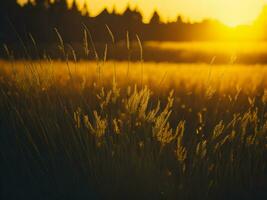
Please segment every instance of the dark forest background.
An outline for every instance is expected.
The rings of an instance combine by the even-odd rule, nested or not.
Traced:
[[[218,21],[212,20],[205,20],[199,23],[192,23],[184,22],[181,16],[178,16],[176,22],[166,23],[161,22],[159,14],[155,11],[148,25],[142,22],[142,14],[137,10],[133,10],[128,7],[123,14],[117,14],[115,10],[110,14],[105,8],[97,17],[90,17],[85,7],[81,13],[75,2],[69,9],[65,0],[56,0],[52,3],[48,0],[37,0],[33,3],[28,3],[22,7],[16,3],[16,0],[1,0],[0,12],[1,14],[1,24],[0,41],[8,43],[16,42],[18,35],[24,39],[30,32],[39,42],[51,43],[55,42],[55,33],[54,28],[57,28],[66,42],[80,42],[83,38],[82,24],[85,24],[90,30],[96,41],[103,41],[108,38],[105,23],[109,26],[118,40],[125,40],[126,31],[133,35],[137,34],[145,41],[149,40],[166,41],[180,41],[203,40],[221,40],[230,39],[228,32],[239,31],[245,31],[251,28],[250,26],[239,26],[234,29],[226,26]],[[267,17],[266,12],[263,12],[255,24],[261,23],[261,27],[267,25]]]
[[[125,42],[128,31],[130,40],[136,41],[136,35],[138,35],[142,41],[222,41],[253,40],[257,39],[254,34],[251,34],[251,30],[257,29],[261,30],[261,40],[267,40],[267,8],[265,7],[256,21],[251,25],[241,25],[234,28],[229,27],[218,21],[209,19],[196,23],[185,22],[182,16],[178,15],[176,22],[163,23],[156,10],[148,24],[143,23],[142,14],[136,9],[127,8],[122,14],[118,14],[116,10],[109,12],[105,8],[97,17],[91,17],[84,4],[84,9],[80,10],[74,2],[69,8],[65,0],[55,0],[52,4],[50,0],[36,0],[23,6],[18,5],[16,0],[0,0],[0,46],[6,45],[13,49],[18,54],[17,57],[24,57],[26,46],[35,42],[44,54],[44,49],[50,49],[50,54],[58,57],[56,49],[59,39],[55,29],[59,32],[66,43],[70,44],[81,57],[84,40],[84,29],[87,27],[99,51],[103,51],[105,44],[111,42],[111,38],[107,26],[113,33],[117,44],[121,41]],[[180,52],[172,52],[167,55],[161,56],[163,60],[170,60],[187,62],[201,57],[202,61],[203,55],[196,55],[192,58],[181,59]],[[116,59],[122,59],[127,58],[125,51],[119,48],[115,48],[111,51],[110,56]],[[153,60],[159,60],[158,53],[148,49],[147,57]],[[34,48],[29,46],[28,51],[34,51]],[[4,56],[4,51],[1,50],[0,56]],[[211,57],[205,57],[205,60],[209,61]],[[137,58],[138,53],[133,53]],[[261,55],[264,59],[267,55]]]

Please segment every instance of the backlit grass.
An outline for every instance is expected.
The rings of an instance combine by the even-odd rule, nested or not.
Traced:
[[[267,135],[267,116],[266,112],[267,96],[267,69],[263,66],[219,65],[152,63],[102,62],[66,62],[48,60],[44,61],[0,61],[0,105],[1,155],[4,161],[1,170],[3,177],[3,194],[5,198],[50,199],[82,198],[101,199],[266,199],[267,176],[266,165]]]

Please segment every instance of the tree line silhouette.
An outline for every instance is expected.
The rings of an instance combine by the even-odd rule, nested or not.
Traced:
[[[127,8],[122,14],[118,14],[115,9],[111,13],[105,8],[97,17],[90,17],[85,5],[81,12],[75,3],[69,8],[65,0],[54,0],[52,4],[50,0],[36,0],[23,6],[18,5],[16,0],[1,0],[0,11],[0,25],[1,29],[0,36],[0,41],[6,43],[15,43],[19,40],[28,41],[30,33],[38,42],[50,44],[57,42],[57,37],[54,28],[56,28],[66,42],[83,42],[83,30],[86,25],[92,34],[94,40],[104,42],[109,39],[105,24],[109,26],[117,40],[125,40],[127,31],[133,35],[138,34],[143,41],[151,40],[162,41],[180,41],[229,39],[229,32],[233,31],[232,29],[215,20],[207,20],[197,23],[184,22],[181,16],[178,16],[176,22],[162,23],[159,15],[156,10],[148,24],[143,23],[141,13],[136,9]],[[267,14],[263,12],[259,21],[264,24]],[[234,31],[246,30],[251,27],[244,26]]]

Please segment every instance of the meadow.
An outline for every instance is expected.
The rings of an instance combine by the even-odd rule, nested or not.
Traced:
[[[209,64],[215,58],[217,64],[224,64],[228,65],[233,59],[235,64],[250,65],[258,64],[267,65],[267,43],[263,41],[253,41],[249,42],[243,41],[183,41],[176,42],[169,41],[142,41],[143,56],[147,62],[161,62],[184,63],[204,63]],[[107,42],[96,42],[92,45],[90,41],[88,45],[91,54],[85,53],[85,44],[82,42],[70,42],[65,47],[66,51],[69,55],[69,59],[73,59],[72,52],[75,51],[75,56],[81,59],[94,61],[95,58],[93,46],[98,53],[98,56],[103,58],[107,46],[107,56],[108,60],[116,60],[121,61],[130,60],[136,62],[140,61],[140,45],[136,39],[136,38],[129,34],[129,42],[121,41],[115,41],[115,44],[111,43],[110,34],[106,33]],[[25,48],[27,48],[27,52],[30,56],[31,59],[37,60],[41,57],[49,55],[51,58],[56,59],[60,58],[65,59],[65,56],[62,56],[62,51],[59,51],[57,43],[52,44],[40,43],[36,44],[36,41],[33,45],[30,38],[28,44],[24,46],[16,44],[10,45],[9,48],[14,49],[13,53],[16,58],[23,59],[28,58],[25,55]],[[4,49],[0,48],[0,54],[6,54]]]
[[[186,64],[139,62],[95,61],[59,61],[50,59],[33,61],[25,60],[11,60],[0,60],[0,128],[1,136],[0,145],[2,161],[1,170],[3,199],[236,199],[263,199],[267,197],[267,136],[267,67],[260,65],[237,65],[232,62],[227,65],[205,64]]]

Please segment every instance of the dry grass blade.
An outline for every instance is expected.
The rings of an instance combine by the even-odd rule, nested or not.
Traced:
[[[138,35],[136,33],[136,36],[140,52],[140,56],[141,68],[141,85],[143,88],[143,81],[144,77],[143,72],[144,74],[143,69],[143,49],[141,41]]]
[[[68,45],[71,51],[74,61],[75,62],[77,62],[77,58],[74,48],[70,45]]]
[[[7,45],[5,44],[4,43],[3,47],[9,59],[11,56],[11,54]]]
[[[59,43],[59,48],[62,52],[64,56],[66,56],[64,44],[64,42],[61,35],[60,34],[57,28],[54,28],[55,31],[59,40],[60,44]]]
[[[99,61],[99,57],[94,43],[92,36],[89,30],[85,24],[83,22],[83,28],[84,26],[85,30],[87,33],[89,37],[91,44],[93,48],[94,53],[96,61],[98,62]]]
[[[109,45],[105,44],[104,57],[103,59],[104,63],[105,63],[107,59],[108,50],[108,46]]]
[[[85,55],[88,56],[90,51],[89,50],[88,39],[88,35],[86,29],[84,29],[84,47]]]
[[[130,49],[130,43],[129,32],[127,30],[126,35],[126,45],[129,52]]]
[[[111,38],[113,44],[115,44],[115,38],[113,33],[107,24],[104,26],[106,27]]]
[[[29,33],[29,36],[31,40],[34,45],[34,47],[37,47],[36,41],[35,40],[31,33]]]
[[[139,48],[140,52],[140,61],[143,62],[143,47],[140,39],[138,35],[136,33],[136,36]]]

